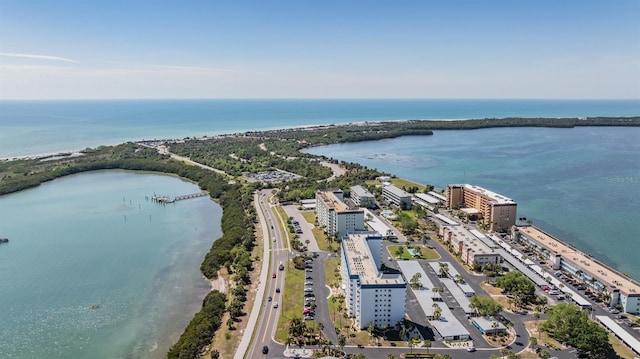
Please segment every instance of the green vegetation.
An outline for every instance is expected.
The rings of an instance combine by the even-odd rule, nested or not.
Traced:
[[[489,296],[485,295],[481,295],[475,294],[469,300],[470,304],[470,308],[475,309],[479,315],[484,316],[495,316],[503,309],[501,305],[495,300]]]
[[[273,301],[279,301],[281,313],[279,318],[278,327],[275,337],[276,340],[280,342],[286,342],[292,319],[296,318],[300,318],[303,310],[303,300],[304,278],[305,272],[303,270],[293,268],[291,269],[287,269],[285,279],[285,285],[280,294],[274,294]],[[271,310],[270,308],[266,310]]]
[[[418,259],[427,259],[431,260],[441,258],[435,250],[423,246],[413,245],[409,246],[399,245],[390,245],[386,247],[391,257],[397,259],[409,260]],[[414,249],[418,252],[418,256],[414,256],[409,253],[408,248]]]
[[[168,353],[168,359],[187,358],[197,358],[201,350],[204,346],[209,345],[214,334],[221,324],[221,319],[224,312],[226,297],[224,294],[217,291],[212,291],[206,297],[203,302],[202,310],[196,314],[181,336],[177,343],[172,346]]]
[[[330,287],[334,288],[338,288],[341,282],[340,263],[340,259],[336,257],[331,257],[326,259],[324,263],[325,269],[325,283]]]
[[[560,342],[564,342],[574,347],[589,353],[591,358],[611,358],[613,354],[613,348],[609,342],[607,332],[599,325],[589,319],[588,313],[570,304],[559,304],[546,311],[547,319],[543,325],[543,329],[549,333],[549,335]]]
[[[497,287],[502,288],[504,292],[513,295],[513,300],[516,305],[521,306],[532,302],[535,298],[535,283],[519,271],[511,271],[505,275],[496,279],[495,283]]]

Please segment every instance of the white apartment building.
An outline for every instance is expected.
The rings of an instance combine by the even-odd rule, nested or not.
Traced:
[[[350,197],[356,206],[367,208],[371,208],[375,206],[376,201],[375,200],[375,196],[368,190],[362,186],[358,185],[350,188]]]
[[[412,206],[412,195],[409,193],[393,185],[387,185],[383,186],[382,195],[384,199],[397,206],[403,209],[410,209]]]
[[[382,263],[382,236],[376,232],[353,232],[342,236],[341,266],[342,286],[344,291],[349,316],[353,317],[357,326],[362,329],[368,327],[371,322],[378,329],[384,326],[392,327],[404,318],[407,285],[401,274],[384,274],[379,271]]]
[[[343,192],[338,189],[327,189],[316,192],[316,214],[318,223],[324,230],[327,235],[331,236],[340,237],[350,231],[360,231],[364,230],[364,210],[357,208],[349,208],[343,201]]]

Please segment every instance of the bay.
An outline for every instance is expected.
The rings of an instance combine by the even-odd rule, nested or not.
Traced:
[[[309,153],[357,163],[424,184],[432,184],[441,189],[452,183],[468,183],[481,186],[511,198],[518,203],[518,217],[527,217],[535,225],[638,280],[640,279],[640,264],[637,259],[640,248],[638,221],[640,208],[640,128],[591,127],[568,129],[538,128],[502,128],[458,131],[435,131],[434,136],[411,136],[379,141],[330,145],[309,149]]]
[[[163,206],[146,199],[155,193],[172,196],[200,191],[196,185],[171,176],[146,173],[115,171],[98,171],[64,177],[31,189],[0,197],[0,236],[10,238],[10,243],[0,245],[0,319],[0,358],[162,358],[198,310],[210,287],[199,271],[201,261],[215,239],[221,236],[220,224],[221,208],[207,197],[194,198]]]

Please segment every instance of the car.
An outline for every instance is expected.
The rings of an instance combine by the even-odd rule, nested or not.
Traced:
[[[312,284],[313,286],[313,282],[311,281],[307,281],[303,284],[311,286]]]
[[[268,346],[263,346],[262,351],[263,354],[268,354],[269,350]]]
[[[313,313],[313,310],[310,308],[306,308],[308,309],[304,309],[303,314],[308,314]]]
[[[365,347],[361,344],[358,344],[357,347],[361,349]]]
[[[313,279],[312,276],[309,275],[307,276],[306,277],[307,280]]]
[[[305,293],[312,292],[313,292],[313,288],[307,288],[309,287],[305,288],[304,287],[304,291]]]
[[[475,352],[476,350],[476,348],[474,347],[471,347],[467,348],[467,351],[470,352]]]
[[[276,274],[274,271],[272,274],[272,278],[276,278]]]
[[[278,293],[280,293],[280,288],[278,288],[280,287],[276,288],[275,292]]]
[[[314,294],[311,292],[307,292],[303,295],[306,297],[314,297]]]
[[[314,317],[310,315],[306,315],[305,317],[304,315],[304,320],[314,320]]]
[[[277,309],[279,305],[278,302],[275,302],[273,306],[274,309]]]
[[[310,268],[308,268],[307,267],[306,272],[310,272],[309,273],[314,271]]]
[[[268,296],[267,300],[269,301],[267,302],[271,302],[272,300],[272,296]]]

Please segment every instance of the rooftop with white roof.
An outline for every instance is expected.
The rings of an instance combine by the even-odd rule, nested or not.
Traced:
[[[552,236],[533,226],[518,226],[517,229],[528,237],[534,240],[551,251],[562,255],[563,260],[566,260],[581,268],[584,272],[604,283],[610,286],[617,287],[624,295],[640,296],[640,284],[599,262],[590,256],[579,251],[560,241]]]
[[[365,233],[351,233],[342,240],[343,247],[348,262],[348,266],[350,274],[359,276],[361,284],[365,285],[370,284],[404,284],[405,282],[400,274],[383,274],[379,272],[369,248],[367,244],[367,238],[373,235],[371,232]]]

